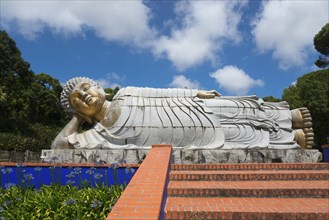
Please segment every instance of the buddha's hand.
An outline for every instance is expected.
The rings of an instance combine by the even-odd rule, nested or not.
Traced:
[[[76,122],[78,125],[81,125],[87,120],[84,118],[85,117],[77,113],[75,113],[72,115],[72,119],[71,120]]]
[[[215,90],[206,91],[204,90],[200,90],[199,92],[198,90],[197,97],[203,99],[209,99],[217,97],[215,96],[219,97],[222,95]]]

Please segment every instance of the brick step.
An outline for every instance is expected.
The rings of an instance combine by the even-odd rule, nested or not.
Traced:
[[[165,219],[253,219],[251,220],[262,219],[272,220],[281,219],[315,219],[320,220],[329,219],[329,207],[328,209],[329,199],[317,198],[215,198],[190,198],[168,197],[165,209]]]
[[[329,170],[263,170],[232,170],[228,171],[224,170],[215,170],[217,171],[209,170],[186,170],[178,171],[172,170],[169,174],[171,180],[185,180],[189,181],[216,180],[229,181],[252,180],[329,180]]]
[[[329,181],[170,181],[168,187],[168,196],[189,197],[263,197],[302,197],[325,198],[329,198]],[[329,210],[329,203],[328,208]]]
[[[171,166],[171,170],[329,170],[329,163],[243,163],[239,164],[172,164]]]

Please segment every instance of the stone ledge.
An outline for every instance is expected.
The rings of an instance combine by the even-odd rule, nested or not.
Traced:
[[[276,163],[280,162],[285,163],[308,162],[320,162],[322,159],[322,153],[315,149],[299,149],[279,150],[262,149],[258,150],[174,150],[173,157],[173,164],[184,164],[207,163],[207,164],[216,163]]]
[[[255,150],[180,150],[174,149],[172,155],[172,164],[190,164],[205,163],[209,164],[220,163],[275,163],[318,162],[322,161],[322,153],[315,149],[300,149],[278,150],[268,150],[270,149]],[[105,150],[96,149],[88,150],[69,149],[67,150],[42,150],[42,162],[71,163],[121,163],[125,162],[126,163],[137,164],[142,162],[146,156],[149,150],[121,150],[117,149]]]
[[[149,150],[114,150],[84,149],[70,149],[60,150],[42,150],[41,156],[42,162],[59,163],[102,163],[100,164],[107,163],[120,163],[139,164],[143,161],[147,154]]]

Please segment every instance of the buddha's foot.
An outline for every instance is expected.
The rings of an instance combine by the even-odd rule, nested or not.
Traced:
[[[292,126],[294,129],[303,128],[311,128],[312,126],[312,120],[311,115],[308,109],[304,107],[302,108],[295,109],[291,111],[292,119]]]
[[[292,126],[294,130],[295,134],[295,141],[303,148],[311,148],[314,144],[314,135],[312,127],[312,120],[311,115],[308,109],[304,107],[302,108],[295,109],[291,111],[292,117]]]

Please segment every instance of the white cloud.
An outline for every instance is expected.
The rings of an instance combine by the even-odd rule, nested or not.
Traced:
[[[195,89],[199,89],[200,87],[200,83],[198,81],[187,78],[183,75],[175,75],[173,78],[172,82],[169,85],[169,86],[177,88],[182,88]]]
[[[183,70],[201,64],[206,61],[217,63],[219,59],[218,55],[221,51],[224,42],[229,41],[235,43],[240,41],[241,37],[237,27],[241,19],[239,8],[245,5],[247,1],[178,1],[175,5],[176,18],[169,22],[173,24],[169,35],[161,35],[149,24],[152,17],[150,8],[144,4],[142,0],[128,1],[44,1],[31,0],[27,1],[1,1],[1,26],[7,29],[20,32],[25,37],[31,39],[37,39],[39,35],[47,29],[57,34],[66,36],[75,35],[80,35],[84,36],[87,31],[92,31],[99,37],[109,41],[114,41],[127,43],[139,48],[149,49],[157,57],[168,59],[179,70]]]
[[[237,7],[244,5],[247,1],[184,1],[176,3],[176,13],[181,25],[177,25],[172,28],[170,36],[162,36],[153,43],[153,53],[159,57],[165,57],[171,61],[180,71],[190,67],[203,63],[205,61],[210,61],[214,63],[218,60],[217,54],[221,49],[222,44],[226,40],[230,40],[233,42],[240,42],[240,36],[237,29],[237,26],[241,19],[240,15],[237,11]]]
[[[246,95],[251,88],[254,87],[261,87],[265,84],[262,80],[258,79],[256,80],[252,78],[241,69],[240,69],[235,66],[226,66],[214,72],[209,74],[211,76],[210,77],[214,78],[219,85],[219,87],[234,95]]]
[[[328,22],[328,9],[329,5],[328,1],[263,1],[262,10],[253,24],[253,28],[252,32],[254,37],[257,48],[260,52],[273,52],[273,57],[279,61],[280,68],[287,69],[293,66],[303,65],[308,55],[308,52],[312,50],[313,46],[313,37],[321,28],[324,24]]]
[[[116,87],[122,88],[123,87],[122,85],[126,79],[126,76],[122,76],[116,73],[110,73],[106,74],[105,78],[94,80],[98,83],[104,88],[110,88],[114,89]]]
[[[148,26],[150,10],[140,1],[134,1],[1,1],[1,24],[5,27],[15,26],[21,34],[31,39],[35,39],[42,32],[47,28],[57,33],[72,34],[83,34],[87,30],[93,30],[98,36],[108,40],[114,40],[133,43],[140,44],[146,39],[153,36],[154,31]]]

